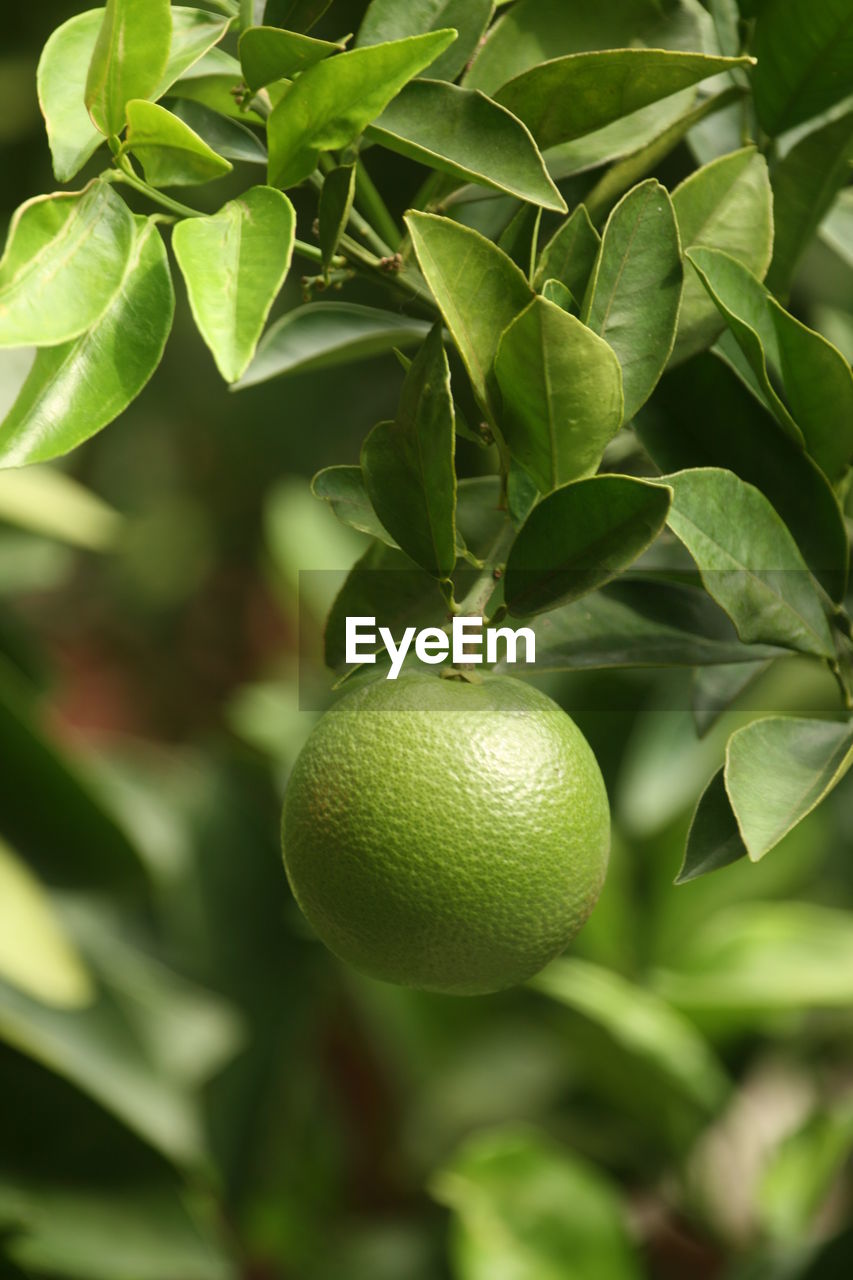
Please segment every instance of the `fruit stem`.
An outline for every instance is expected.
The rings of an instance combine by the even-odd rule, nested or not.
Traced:
[[[463,615],[485,617],[485,610],[496,588],[497,581],[496,570],[503,568],[506,556],[516,534],[511,521],[506,520],[484,560],[484,568],[475,580],[470,591],[456,606],[454,612]]]

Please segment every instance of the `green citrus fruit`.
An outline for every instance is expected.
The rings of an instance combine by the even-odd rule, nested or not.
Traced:
[[[541,691],[512,678],[488,675],[476,683],[413,671],[395,682],[381,681],[361,687],[333,706],[312,731],[295,765],[287,790],[283,819],[284,856],[290,884],[301,909],[322,940],[337,955],[373,977],[433,991],[461,994],[487,993],[526,980],[560,952],[585,921],[600,894],[609,852],[609,809],[603,780],[590,747],[570,717]]]

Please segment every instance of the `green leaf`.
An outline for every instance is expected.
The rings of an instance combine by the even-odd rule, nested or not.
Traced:
[[[345,661],[345,619],[351,616],[368,616],[376,618],[377,627],[387,626],[396,637],[408,626],[444,625],[447,614],[447,604],[435,578],[417,566],[404,553],[380,543],[374,543],[351,570],[329,613],[325,633],[325,663],[332,669],[341,668]]]
[[[516,616],[529,616],[577,598],[600,587],[634,561],[658,535],[666,522],[671,496],[664,487],[627,476],[604,474],[567,485],[549,494],[533,509],[510,550],[505,575],[505,600],[510,613]]]
[[[640,1280],[641,1270],[626,1232],[622,1208],[614,1190],[595,1167],[533,1131],[502,1128],[472,1136],[431,1180],[430,1193],[456,1213],[456,1226],[452,1246],[454,1274],[460,1280],[493,1280],[498,1276],[513,1280],[536,1276],[536,1280],[565,1280],[569,1276],[594,1276],[598,1280]]]
[[[631,190],[613,210],[605,228],[599,253],[587,290],[582,315],[584,322],[614,350],[621,366],[624,395],[624,421],[631,421],[650,395],[664,370],[674,345],[681,299],[683,275],[678,229],[669,195],[655,179],[650,179]]]
[[[406,85],[368,130],[368,139],[463,182],[472,181],[548,209],[566,212],[565,201],[552,181],[533,140],[525,126],[508,111],[477,91],[469,90],[438,80],[418,80]]]
[[[711,467],[685,471],[664,477],[674,494],[667,523],[695,559],[707,591],[731,617],[743,641],[775,644],[824,657],[834,656],[832,637],[819,595],[789,531],[762,492],[728,471]]]
[[[94,993],[86,966],[62,926],[42,885],[18,856],[0,838],[0,978],[44,1004],[62,1008],[73,1008],[86,1005],[93,999]]]
[[[95,182],[82,192],[37,197],[20,206],[13,217],[0,267],[0,347],[35,345],[48,346],[68,341],[95,323],[108,306],[125,273],[134,238],[134,220],[128,208],[107,183]]]
[[[104,9],[95,9],[77,14],[55,29],[45,44],[38,64],[37,85],[40,108],[45,121],[55,177],[59,182],[67,182],[76,175],[104,140],[104,136],[93,124],[84,102],[85,83],[89,64],[103,20]]]
[[[239,52],[245,83],[255,92],[277,80],[291,79],[311,66],[343,48],[343,44],[320,40],[291,31],[268,26],[254,26],[244,31],[239,41]]]
[[[465,366],[480,406],[493,417],[499,410],[500,402],[493,366],[502,334],[515,318],[531,302],[532,292],[522,272],[501,250],[477,232],[449,219],[417,212],[407,214],[406,220],[420,268],[444,317]]]
[[[769,266],[773,245],[772,194],[765,160],[751,146],[712,161],[691,175],[674,190],[672,198],[684,252],[702,247],[722,250],[739,261],[761,280]],[[725,325],[699,280],[689,273],[685,277],[679,326],[673,361],[681,361],[711,345]]]
[[[729,865],[748,855],[725,787],[724,772],[721,768],[708,785],[700,798],[690,826],[683,863],[674,882],[679,885]]]
[[[619,432],[623,416],[622,378],[618,360],[611,347],[577,319],[543,297],[536,298],[506,329],[499,346],[494,368],[503,400],[501,427],[511,454],[529,473],[543,493],[596,471],[607,443]]]
[[[673,120],[663,118],[659,125],[645,130],[646,137],[640,135],[626,154],[616,157],[617,162],[605,172],[588,193],[585,199],[591,217],[598,222],[622,194],[648,174],[656,170],[693,128],[709,117],[729,107],[743,98],[743,91],[739,86],[731,85],[719,93],[701,99],[694,105],[687,104],[686,109],[679,111]],[[549,158],[553,167],[557,153],[552,152]],[[666,102],[675,103],[678,99],[677,95]],[[597,136],[603,137],[606,130]]]
[[[138,219],[134,241],[123,277],[106,310],[85,334],[66,344],[39,350],[25,383],[0,428],[0,466],[18,466],[59,456],[80,444],[120,414],[140,392],[158,366],[171,326],[174,308],[174,296],[165,248],[154,220]]]
[[[566,55],[534,66],[508,82],[494,95],[497,101],[507,107],[527,125],[541,149],[553,147],[598,129],[637,110],[719,73],[750,64],[750,58],[727,59],[674,51],[637,49],[619,49]]]
[[[318,220],[318,236],[322,252],[324,269],[328,272],[351,213],[356,189],[356,164],[338,166],[325,175],[319,201]]]
[[[767,0],[762,7],[756,27],[755,47],[758,63],[754,78],[754,95],[759,120],[764,130],[772,136],[785,131],[821,113],[850,93],[853,62],[853,6],[849,0],[823,0],[816,6],[812,0]]]
[[[118,136],[124,128],[126,108],[130,100],[146,98],[156,90],[166,72],[171,46],[172,18],[170,0],[108,0],[90,63],[85,86],[85,104],[94,123],[101,132],[110,137]]]
[[[693,675],[691,699],[691,708],[699,737],[705,736],[722,715],[756,679],[768,669],[770,664],[766,661],[756,661],[698,668]]]
[[[493,0],[410,0],[402,6],[397,0],[371,0],[358,33],[357,42],[359,46],[374,45],[441,28],[455,28],[458,33],[456,41],[427,68],[432,79],[454,80],[465,67],[476,48],[489,22],[494,6]]]
[[[170,52],[165,72],[162,79],[150,97],[157,99],[163,96],[176,81],[184,76],[206,55],[213,50],[229,29],[233,19],[191,7],[172,6],[172,28]]]
[[[584,205],[580,203],[560,226],[542,250],[539,256],[533,280],[534,289],[541,290],[545,281],[550,278],[560,281],[576,299],[584,299],[588,281],[596,260],[600,244],[600,236],[593,226]]]
[[[0,517],[3,521],[77,547],[104,552],[114,548],[123,529],[122,518],[117,511],[71,476],[48,466],[33,466],[0,471]]]
[[[361,452],[361,465],[368,496],[381,522],[405,553],[429,572],[445,579],[453,570],[456,560],[455,509],[456,498],[454,412],[450,386],[450,373],[439,326],[434,327],[407,373],[396,420],[378,424],[368,435]]]
[[[849,181],[853,156],[853,110],[837,119],[833,119],[802,137],[771,170],[775,232],[773,258],[766,279],[767,286],[779,297],[785,297],[800,258],[832,205],[837,194]]]
[[[787,313],[771,294],[741,263],[719,251],[695,248],[686,255],[749,361],[767,401],[781,425],[797,440],[804,441],[807,450],[831,480],[838,480],[853,455],[853,376],[849,365],[831,343]],[[776,389],[778,384],[784,389],[784,401]]]
[[[548,150],[545,156],[551,176],[558,181],[628,159],[647,146],[661,138],[662,134],[682,120],[695,107],[697,92],[694,86],[619,118],[600,128]],[[609,204],[599,212],[603,216],[609,209]],[[602,182],[608,177],[604,172]]]
[[[285,188],[296,185],[311,175],[322,152],[346,147],[355,140],[411,78],[423,70],[456,37],[453,31],[439,31],[398,41],[357,49],[318,63],[302,73],[273,111],[268,120],[269,184]]]
[[[488,38],[481,46],[466,77],[466,84],[492,94],[509,80],[542,61],[544,53],[551,58],[582,52],[621,48],[627,43],[658,49],[678,48],[688,50],[704,48],[701,25],[697,18],[696,7],[676,2],[663,5],[657,0],[607,0],[607,4],[567,4],[565,0],[518,0],[491,28]]]
[[[706,1041],[694,1027],[652,990],[633,984],[618,974],[581,959],[563,958],[555,961],[528,983],[533,989],[567,1007],[599,1026],[611,1041],[611,1051],[619,1054],[626,1074],[637,1068],[648,1070],[704,1111],[713,1111],[721,1104],[727,1091],[726,1075]]]
[[[427,322],[410,318],[400,313],[386,312],[377,308],[342,302],[338,303],[315,303],[299,307],[289,312],[274,324],[261,341],[256,356],[237,386],[241,389],[283,374],[333,367],[415,345],[425,338],[431,327]]]
[[[642,579],[623,577],[590,595],[536,619],[531,624],[536,635],[536,669],[564,671],[596,669],[675,666],[695,667],[707,664],[737,663],[751,666],[758,654],[769,658],[783,654],[785,650],[742,645],[726,615],[700,589]]]
[[[45,44],[38,67],[37,82],[40,106],[45,120],[55,176],[61,183],[72,179],[104,140],[104,136],[93,124],[84,102],[86,76],[104,16],[102,7],[78,14],[56,29]],[[222,38],[230,23],[229,19],[200,10],[175,6],[172,10],[172,32],[169,59],[161,81],[149,96],[158,98],[199,59]]]
[[[65,1276],[78,1280],[160,1280],[165,1276],[181,1276],[182,1280],[233,1280],[235,1273],[206,1217],[198,1212],[197,1200],[171,1179],[156,1182],[117,1180],[105,1169],[103,1180],[92,1183],[84,1174],[64,1183],[58,1173],[52,1182],[0,1177],[0,1218],[13,1225],[8,1244],[9,1255],[31,1275]]]
[[[268,23],[293,31],[306,32],[312,29],[330,6],[331,0],[267,0],[264,17]]]
[[[368,496],[361,467],[338,465],[325,468],[317,473],[313,478],[311,487],[313,495],[327,502],[330,508],[342,523],[379,540],[390,547],[398,546],[379,520]]]
[[[172,246],[186,284],[194,320],[225,381],[234,382],[245,372],[252,359],[269,312],[288,272],[295,238],[295,212],[287,196],[271,187],[255,186],[210,217],[186,219],[175,227]]]
[[[141,162],[147,182],[156,187],[203,183],[230,172],[233,166],[210,148],[206,142],[178,117],[161,106],[139,99],[127,103],[127,147]]]
[[[849,1008],[853,995],[853,922],[848,912],[804,903],[757,903],[741,904],[712,914],[704,925],[683,941],[677,964],[655,974],[655,984],[661,994],[689,1013],[707,1012],[786,1013],[812,1008]]]
[[[256,133],[242,123],[224,116],[199,102],[177,99],[170,102],[171,113],[195,132],[218,155],[229,160],[266,165],[268,158],[266,148]]]
[[[569,314],[576,314],[578,309],[577,304],[570,290],[560,280],[549,278],[542,284],[541,295],[546,301],[553,303]]]
[[[258,114],[239,102],[240,87],[243,83],[241,66],[238,60],[220,48],[213,48],[170,87],[170,95],[177,98],[196,101],[225,116],[243,123],[263,125],[265,120]]]
[[[639,418],[634,428],[657,466],[665,473],[701,467],[725,468],[762,491],[790,529],[808,566],[834,600],[841,602],[846,592],[849,552],[847,535],[839,502],[824,474],[716,355],[705,353],[670,371],[660,383],[649,411]]]
[[[729,740],[726,752],[725,783],[742,837],[751,859],[757,861],[782,840],[787,833],[817,807],[842,779],[853,763],[853,727],[845,723],[782,717],[768,717],[754,722],[735,732]]]

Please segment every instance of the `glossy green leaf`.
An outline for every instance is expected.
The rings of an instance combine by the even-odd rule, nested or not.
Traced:
[[[123,278],[134,239],[134,220],[128,208],[109,185],[97,181],[82,192],[36,197],[20,207],[13,216],[0,266],[0,347],[35,345],[46,346],[62,343],[82,333],[102,315]]]
[[[614,209],[606,225],[596,263],[589,282],[582,313],[583,321],[606,341],[617,355],[622,371],[625,422],[630,421],[652,392],[666,365],[674,344],[681,300],[683,273],[677,223],[667,191],[652,178],[630,191]]]
[[[765,160],[750,146],[705,165],[682,182],[672,194],[683,252],[699,248],[719,249],[734,257],[761,279],[769,266],[773,245],[772,194]],[[678,333],[672,361],[681,361],[711,345],[725,324],[699,280],[690,271],[685,277]]]
[[[298,184],[311,175],[322,152],[346,147],[360,135],[410,79],[423,70],[456,37],[453,31],[439,31],[398,41],[356,49],[318,63],[301,74],[268,119],[269,181],[273,185],[285,188]]]
[[[318,218],[318,236],[323,256],[324,269],[328,271],[348,222],[353,204],[356,186],[356,164],[338,166],[325,175],[319,201]]]
[[[375,616],[377,627],[388,627],[394,636],[399,636],[406,627],[442,626],[446,622],[447,604],[435,578],[420,568],[404,553],[380,543],[374,543],[351,570],[329,613],[325,633],[325,664],[332,669],[342,668],[345,660],[345,620],[351,616]]]
[[[611,347],[577,319],[543,297],[536,298],[506,329],[499,346],[494,368],[502,397],[501,430],[512,455],[529,473],[543,493],[595,472],[606,445],[620,429],[623,416],[622,378],[618,360]]]
[[[590,214],[596,222],[600,221],[618,198],[636,183],[657,169],[691,130],[709,117],[730,107],[744,96],[740,86],[730,86],[715,95],[701,98],[695,103],[686,103],[683,110],[677,112],[674,119],[662,118],[658,127],[656,122],[634,141],[634,145],[623,155],[615,157],[616,161],[601,177],[584,198]],[[549,159],[553,166],[556,160],[556,153],[551,153]],[[666,102],[673,103],[679,99],[677,95]]]
[[[158,366],[171,326],[174,308],[174,297],[166,251],[154,220],[138,219],[135,237],[123,277],[106,310],[86,333],[69,343],[40,350],[17,398],[0,426],[0,466],[19,466],[65,454],[118,416],[140,392]]]
[[[453,28],[459,33],[453,44],[428,67],[429,76],[435,79],[454,80],[464,68],[476,48],[487,26],[494,7],[494,0],[409,0],[402,6],[398,0],[371,0],[358,33],[357,43],[361,46],[396,40],[431,30]]]
[[[173,115],[184,123],[218,155],[228,160],[266,165],[268,157],[265,146],[256,133],[245,125],[221,114],[199,102],[178,99],[170,101],[170,109]]]
[[[31,466],[0,471],[0,517],[3,521],[77,547],[103,552],[113,549],[124,529],[123,519],[114,508],[70,475],[58,469],[47,466]]]
[[[71,1181],[31,1181],[19,1176],[10,1181],[0,1176],[0,1217],[15,1223],[8,1249],[11,1257],[26,1270],[15,1274],[64,1276],[77,1280],[158,1280],[165,1276],[181,1276],[183,1280],[233,1280],[234,1271],[207,1218],[180,1185],[164,1178],[162,1182],[118,1180],[105,1169],[103,1179],[93,1183],[83,1174]]]
[[[683,863],[675,880],[675,884],[682,884],[729,865],[748,855],[725,787],[724,772],[721,768],[708,785],[700,798],[690,826]]]
[[[267,0],[264,16],[268,23],[293,31],[306,32],[312,29],[330,6],[332,0]]]
[[[627,476],[607,474],[578,481],[551,492],[533,509],[510,550],[505,573],[505,600],[511,614],[526,617],[575,599],[598,588],[632,563],[659,534],[667,519],[671,496],[664,487]]]
[[[220,156],[197,134],[178,117],[161,106],[139,99],[127,103],[127,147],[138,159],[142,165],[147,181],[154,187],[203,183],[222,176],[232,170],[232,164]]]
[[[468,372],[473,388],[482,408],[493,415],[499,411],[500,400],[493,367],[501,337],[507,327],[532,300],[532,292],[522,272],[501,250],[477,232],[447,218],[412,212],[406,219],[419,265],[448,326]]]
[[[758,64],[754,78],[755,103],[760,123],[768,134],[776,135],[821,113],[850,93],[853,62],[853,6],[849,0],[822,0],[818,5],[812,0],[765,0],[756,26],[755,47]]]
[[[705,736],[719,719],[722,714],[730,708],[753,682],[769,668],[769,661],[756,661],[697,668],[693,675],[691,698],[691,709],[699,737]]]
[[[799,260],[831,206],[838,192],[849,180],[853,158],[853,110],[831,120],[799,139],[771,171],[775,231],[773,257],[766,279],[767,286],[779,297],[785,297]]]
[[[752,860],[757,862],[794,827],[818,806],[842,779],[853,763],[853,728],[848,723],[780,717],[771,717],[756,721],[735,732],[729,740],[726,752],[725,783],[742,837]]]
[[[456,500],[454,412],[450,384],[450,373],[439,326],[434,327],[406,375],[397,416],[393,422],[379,423],[368,435],[361,452],[361,466],[368,495],[381,522],[405,553],[422,567],[439,577],[448,577],[456,563],[455,506]]]
[[[545,158],[552,176],[558,181],[628,159],[647,146],[657,141],[665,132],[679,123],[696,105],[697,91],[695,87],[690,87],[619,118],[606,125],[546,151]],[[602,211],[606,215],[609,206]]]
[[[92,1000],[94,993],[86,966],[72,942],[67,936],[42,885],[25,863],[0,839],[0,978],[44,1004],[69,1009],[85,1005]]]
[[[786,651],[762,646],[742,645],[726,615],[700,589],[638,578],[623,577],[594,593],[531,621],[536,635],[536,669],[564,671],[640,667],[694,667],[709,664],[737,663],[751,665],[758,653],[770,658]]]
[[[507,107],[527,125],[541,149],[546,149],[601,128],[607,124],[714,75],[750,63],[748,58],[728,59],[675,51],[636,49],[620,49],[566,55],[534,66],[508,82],[495,95],[497,101]]]
[[[689,1022],[652,990],[635,985],[616,973],[582,959],[562,958],[554,961],[527,985],[599,1026],[612,1044],[612,1051],[619,1054],[626,1073],[636,1068],[649,1070],[704,1111],[711,1111],[721,1104],[727,1091],[726,1075],[707,1042]]]
[[[253,187],[210,217],[186,219],[174,228],[173,250],[185,280],[194,320],[225,381],[234,382],[244,373],[252,359],[271,307],[289,270],[295,234],[295,212],[287,196],[271,187]]]
[[[503,1128],[473,1135],[430,1181],[431,1195],[453,1210],[457,1220],[451,1253],[457,1280],[487,1280],[496,1277],[565,1280],[569,1276],[594,1276],[598,1280],[640,1280],[641,1270],[626,1232],[622,1209],[614,1189],[593,1166],[532,1130]]]
[[[833,481],[843,473],[853,455],[853,375],[847,362],[829,342],[786,312],[771,294],[741,263],[721,252],[698,248],[688,253],[688,258],[749,361],[767,401],[780,423],[797,439],[803,440],[809,453]],[[784,400],[775,388],[783,388]]]
[[[564,0],[518,0],[491,28],[487,39],[479,49],[465,80],[466,84],[492,94],[505,83],[543,60],[575,53],[622,48],[628,43],[655,49],[697,50],[705,47],[695,7],[678,2],[662,5],[656,0],[611,0],[601,5],[568,3]]]
[[[636,421],[636,431],[654,461],[664,473],[699,467],[720,467],[731,471],[764,493],[793,534],[806,563],[833,599],[843,601],[847,586],[849,551],[847,535],[839,503],[826,477],[716,355],[704,353],[669,372],[659,386],[650,410]]]
[[[104,9],[93,9],[74,16],[55,30],[45,44],[39,64],[37,82],[40,106],[45,120],[55,176],[58,181],[67,182],[80,170],[105,137],[93,124],[84,102],[86,76],[104,15]],[[197,9],[174,6],[172,10],[172,31],[169,58],[161,81],[149,96],[158,98],[200,58],[221,39],[228,27],[229,19]]]
[[[848,912],[805,903],[742,903],[714,913],[682,943],[677,964],[655,974],[656,989],[678,1006],[691,1013],[708,1011],[757,1013],[826,1007],[848,1009],[853,998],[853,922]]]
[[[312,480],[312,492],[316,497],[326,501],[333,512],[343,523],[392,547],[397,545],[381,523],[370,501],[360,466],[335,465],[325,468],[317,473]]]
[[[567,287],[576,299],[583,300],[588,280],[594,266],[600,244],[600,236],[593,226],[584,205],[580,203],[560,226],[542,250],[539,256],[533,280],[534,289],[540,290],[545,280],[553,277]]]
[[[831,634],[818,592],[790,532],[762,492],[727,470],[706,467],[666,476],[664,481],[674,492],[667,522],[695,559],[707,591],[727,611],[744,642],[776,644],[828,658],[835,654]]]
[[[291,31],[268,26],[254,26],[244,31],[239,42],[239,54],[245,80],[249,88],[256,91],[280,79],[291,79],[311,66],[343,48],[343,45],[317,39]]]
[[[45,121],[55,177],[59,182],[66,182],[75,176],[104,140],[104,136],[93,124],[84,102],[85,83],[89,64],[103,20],[104,9],[94,9],[75,15],[54,30],[44,46],[38,65],[37,84],[40,108]]]
[[[541,288],[541,296],[547,301],[555,304],[565,311],[571,314],[576,314],[578,310],[577,303],[568,287],[559,280],[552,278],[547,278]]]
[[[96,127],[107,136],[117,136],[124,129],[126,108],[131,100],[147,98],[159,85],[166,71],[171,47],[172,20],[170,0],[107,0],[102,24],[94,47],[85,85],[85,103]]]
[[[407,84],[368,130],[368,139],[464,182],[472,181],[548,209],[566,212],[565,202],[549,176],[544,163],[529,132],[518,119],[483,94],[441,81],[420,79]]]
[[[272,326],[259,345],[256,356],[238,384],[241,389],[283,374],[333,367],[415,345],[425,338],[430,328],[429,323],[403,315],[357,304],[340,302],[308,304],[290,311]]]

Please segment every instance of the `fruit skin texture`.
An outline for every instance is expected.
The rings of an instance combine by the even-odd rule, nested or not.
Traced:
[[[360,687],[332,707],[314,728],[297,760],[287,790],[283,818],[284,859],[292,891],[309,922],[332,952],[371,976],[404,985],[451,994],[484,994],[525,981],[561,952],[587,918],[601,891],[610,850],[609,809],[604,782],[590,747],[570,717],[541,691],[510,677],[486,675],[477,684],[414,671],[393,682],[383,680]]]

